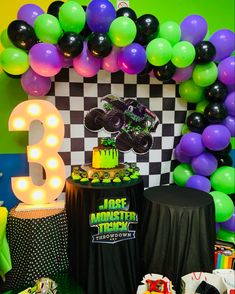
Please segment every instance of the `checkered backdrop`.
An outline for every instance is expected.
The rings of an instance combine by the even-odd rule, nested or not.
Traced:
[[[65,137],[60,152],[65,164],[67,176],[71,176],[71,170],[72,166],[91,162],[92,151],[93,147],[98,145],[98,138],[111,135],[103,130],[96,132],[92,132],[87,130],[84,126],[83,121],[87,112],[92,108],[101,106],[101,98],[106,95],[111,93],[126,98],[135,98],[145,104],[148,108],[156,113],[160,120],[160,124],[156,132],[152,134],[154,138],[154,142],[151,150],[146,154],[142,155],[136,154],[132,151],[119,153],[120,162],[136,162],[144,179],[145,187],[169,184],[172,183],[172,177],[173,171],[177,163],[174,159],[173,150],[180,140],[181,127],[185,121],[187,111],[192,109],[192,106],[182,101],[178,94],[178,86],[173,82],[163,83],[154,78],[148,76],[128,75],[119,72],[111,74],[101,70],[96,77],[88,78],[84,78],[80,76],[72,68],[68,69],[64,69],[57,75],[53,81],[51,90],[48,95],[47,100],[53,103],[60,112],[63,118],[65,126]],[[32,138],[38,132],[34,129],[30,132]]]

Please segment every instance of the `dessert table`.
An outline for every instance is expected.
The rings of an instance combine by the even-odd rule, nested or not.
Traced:
[[[212,272],[214,263],[215,222],[215,212],[213,198],[208,194],[198,190],[174,186],[162,186],[146,189],[144,193],[143,216],[141,224],[142,254],[142,271],[143,275],[147,273],[155,273],[165,275],[172,281],[176,291],[179,292],[180,288],[180,277],[192,272]]]
[[[140,272],[139,232],[140,214],[143,198],[144,185],[141,179],[129,183],[111,184],[101,184],[94,186],[90,183],[84,184],[74,182],[71,177],[66,180],[66,210],[68,219],[69,241],[69,254],[70,272],[73,277],[83,289],[86,294],[121,294],[134,294],[141,279]]]

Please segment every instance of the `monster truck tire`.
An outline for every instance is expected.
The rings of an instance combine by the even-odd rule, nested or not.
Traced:
[[[87,113],[86,117],[85,115],[84,123],[87,128],[92,131],[96,131],[100,130],[103,126],[103,122],[102,117],[103,117],[105,112],[101,109],[95,108],[93,109]]]
[[[129,151],[132,147],[133,144],[131,136],[127,133],[123,132],[124,133],[119,133],[116,138],[116,145],[117,149],[119,149],[121,151]]]
[[[124,121],[124,116],[123,112],[120,111],[115,109],[113,109],[109,111],[103,116],[103,125],[105,129],[109,132],[116,132],[120,131],[123,125],[125,120]]]
[[[150,148],[151,148],[153,143],[153,139],[151,135],[147,133],[143,132],[140,133],[133,137],[133,150],[137,153],[144,153],[148,152]]]

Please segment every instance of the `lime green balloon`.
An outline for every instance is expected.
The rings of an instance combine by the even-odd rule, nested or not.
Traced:
[[[161,66],[164,65],[170,61],[172,54],[172,47],[169,41],[165,39],[161,38],[156,38],[149,43],[146,48],[146,53],[148,61],[153,65],[157,66]]]
[[[212,84],[216,81],[218,74],[218,70],[216,64],[213,62],[208,63],[203,65],[196,65],[193,71],[192,77],[194,81],[197,85],[202,87],[206,87]]]
[[[84,10],[80,4],[74,1],[68,1],[61,6],[59,12],[59,21],[61,25],[61,26],[65,32],[71,32],[80,33],[84,27],[85,26],[86,16]]]
[[[127,46],[133,42],[136,36],[137,31],[136,26],[133,20],[127,17],[123,16],[117,18],[111,23],[108,34],[112,42],[112,43],[118,47],[123,47]]]
[[[34,25],[35,32],[38,38],[43,42],[47,43],[56,44],[61,36],[63,32],[60,26],[60,24],[58,20],[55,16],[48,14],[42,14],[37,17],[35,22]]]
[[[188,80],[184,82],[179,85],[179,93],[182,98],[186,101],[190,103],[197,103],[203,100],[204,98],[204,89],[195,84],[193,80],[191,79]]]
[[[179,68],[184,68],[192,64],[195,58],[195,49],[193,45],[189,42],[186,41],[182,41],[174,45],[172,53],[172,58],[171,60],[174,65]]]
[[[10,74],[14,75],[18,75],[22,74],[28,70],[29,66],[29,62],[27,53],[26,53],[22,50],[17,48],[13,48],[9,47],[10,48],[6,48],[0,55],[1,65],[3,69],[3,70]]]
[[[206,107],[209,103],[209,101],[207,100],[204,100],[200,101],[198,104],[197,102],[196,108],[196,112],[203,113],[204,113],[204,111]]]
[[[220,167],[212,174],[210,178],[211,184],[214,190],[220,191],[225,193],[227,194],[231,194],[235,193],[235,168],[233,167],[227,166],[224,166]]]
[[[183,124],[181,131],[181,134],[184,135],[191,132],[188,127],[187,124]]]
[[[158,34],[158,37],[161,38],[168,40],[171,44],[173,46],[180,41],[181,35],[181,31],[180,27],[176,22],[172,21],[169,21],[162,23],[160,26]]]
[[[218,233],[217,235],[217,239],[224,241],[229,242],[234,244],[235,242],[235,236],[234,232],[231,232],[222,228],[221,228]]]
[[[179,186],[185,186],[185,185],[187,181],[194,173],[190,165],[186,163],[182,163],[176,167],[173,173],[173,178],[175,183]]]
[[[228,220],[232,216],[234,209],[233,202],[228,195],[222,192],[218,191],[209,192],[213,198],[215,207],[215,212],[216,222],[224,222]]]
[[[1,40],[1,44],[2,44],[4,48],[12,47],[16,48],[10,40],[8,36],[7,29],[6,29],[2,31],[0,39]]]

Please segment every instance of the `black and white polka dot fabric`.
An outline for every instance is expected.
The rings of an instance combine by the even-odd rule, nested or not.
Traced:
[[[68,237],[67,220],[65,210],[41,210],[26,212],[17,212],[13,208],[8,216],[7,234],[12,260],[12,269],[6,276],[6,281],[4,284],[4,290],[26,287],[34,284],[34,281],[42,277],[50,277],[60,272],[67,270],[68,266],[68,258],[67,253]]]

